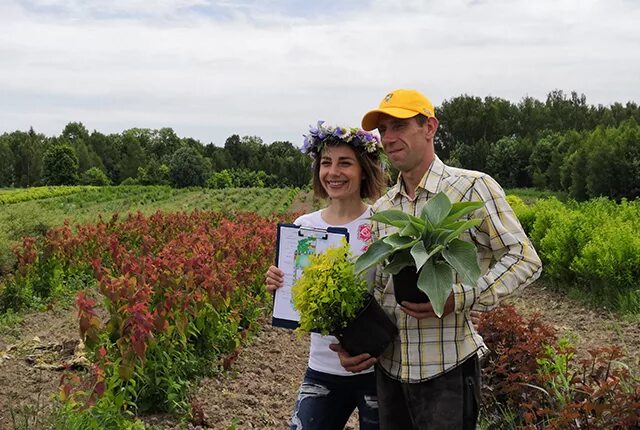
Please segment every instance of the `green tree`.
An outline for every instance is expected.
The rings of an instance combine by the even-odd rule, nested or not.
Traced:
[[[35,133],[32,127],[28,132],[17,131],[9,134],[8,139],[10,147],[14,156],[14,185],[18,187],[30,187],[39,184],[42,176],[42,154],[44,150],[46,139],[44,135]]]
[[[0,138],[0,187],[8,187],[13,185],[14,181],[14,157],[7,136],[8,136],[5,132]]]
[[[149,150],[148,155],[154,157],[161,163],[168,164],[173,154],[182,146],[181,141],[172,128],[165,127],[158,130],[154,130],[151,134],[151,144]]]
[[[219,189],[229,188],[233,186],[233,178],[229,170],[225,169],[217,172],[213,172],[207,180],[206,185],[208,188]]]
[[[205,182],[209,168],[207,160],[195,149],[188,147],[184,147],[177,150],[171,158],[169,167],[172,184],[177,187],[199,186],[203,186]]]
[[[92,167],[80,175],[80,184],[85,185],[105,186],[112,184],[109,178],[104,171],[96,167]]]
[[[122,156],[120,149],[120,144],[121,136],[116,134],[105,135],[99,132],[95,131],[89,136],[88,145],[92,150],[100,159],[105,172],[110,179],[112,183],[119,183],[121,175],[120,169],[121,169],[120,163]]]
[[[45,184],[50,185],[73,185],[78,183],[78,159],[72,147],[66,144],[51,145],[45,152],[43,158],[43,179]]]
[[[153,157],[145,167],[139,167],[138,169],[137,182],[143,185],[166,185],[170,183],[170,169],[168,165],[162,164]]]
[[[487,159],[487,173],[491,174],[503,187],[527,187],[531,185],[531,181],[527,168],[531,154],[531,145],[528,140],[515,137],[506,137],[499,140],[492,147]]]
[[[143,146],[146,134],[140,134],[136,132],[140,129],[132,129],[124,132],[119,141],[119,145],[120,152],[116,168],[118,172],[118,183],[127,178],[135,178],[138,173],[138,168],[147,164],[147,158]]]

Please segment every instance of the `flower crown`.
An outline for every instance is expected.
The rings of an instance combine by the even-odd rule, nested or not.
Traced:
[[[354,148],[372,155],[377,156],[382,150],[382,146],[379,137],[375,134],[356,127],[352,128],[339,127],[335,127],[324,125],[324,121],[319,120],[316,127],[310,126],[308,135],[304,135],[304,143],[301,149],[302,152],[315,158],[328,143],[346,143]]]

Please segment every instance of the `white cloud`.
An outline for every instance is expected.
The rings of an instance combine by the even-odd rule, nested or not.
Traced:
[[[296,1],[243,2],[193,0],[131,1],[50,0],[3,3],[0,9],[0,122],[0,132],[30,127],[48,134],[58,134],[68,121],[83,121],[88,128],[117,133],[128,127],[173,127],[178,134],[222,144],[230,133],[259,135],[267,142],[283,138],[298,143],[307,126],[318,118],[349,125],[358,123],[363,112],[373,107],[387,91],[401,86],[422,89],[436,103],[462,93],[499,96],[516,101],[525,95],[542,98],[554,88],[584,92],[591,104],[640,99],[640,58],[634,54],[640,40],[640,9],[632,2],[620,0],[605,1],[403,1],[377,0],[370,3],[353,3],[335,12],[321,1],[312,11],[302,10]]]

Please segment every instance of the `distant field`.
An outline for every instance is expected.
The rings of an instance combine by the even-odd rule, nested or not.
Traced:
[[[67,219],[71,225],[96,222],[99,215],[109,217],[115,212],[123,213],[139,211],[149,214],[159,210],[167,212],[202,210],[225,211],[250,211],[263,215],[286,212],[299,189],[236,188],[230,189],[176,189],[166,186],[137,186],[79,187],[41,187],[26,189],[0,189],[0,274],[6,271],[12,263],[11,246],[19,241],[23,236],[44,234],[49,227],[60,225]]]

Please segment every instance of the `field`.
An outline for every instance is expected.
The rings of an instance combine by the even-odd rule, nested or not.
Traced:
[[[263,269],[272,261],[273,227],[278,220],[292,221],[292,212],[308,211],[319,204],[306,191],[257,189],[207,190],[176,190],[166,187],[76,187],[72,189],[0,190],[0,252],[4,259],[5,283],[2,306],[6,309],[0,319],[0,428],[48,429],[54,422],[60,428],[90,428],[87,423],[104,422],[113,408],[140,413],[147,428],[188,428],[180,417],[191,414],[191,423],[218,429],[253,428],[274,429],[285,428],[305,366],[308,339],[283,329],[272,329],[268,322],[268,300],[262,288]],[[640,331],[634,318],[560,294],[556,278],[541,280],[510,301],[521,315],[532,320],[521,327],[549,327],[557,338],[568,337],[575,346],[576,360],[589,358],[589,351],[614,344],[622,352],[613,361],[622,362],[636,374],[640,369]],[[507,312],[484,320],[486,332],[515,317]],[[117,330],[118,342],[110,343],[115,328],[105,321],[136,321]],[[532,207],[541,195],[516,191]],[[162,290],[137,288],[148,279],[156,279]],[[156,374],[169,375],[149,384],[149,366],[155,366]],[[164,302],[166,313],[151,312],[150,304]],[[134,421],[113,421],[107,428],[124,428]],[[8,249],[14,244],[23,244],[17,259]],[[140,389],[143,384],[156,387],[162,396]],[[29,285],[8,295],[7,285]],[[570,355],[558,349],[551,357],[559,360]],[[217,350],[199,349],[203,339]],[[84,403],[94,405],[90,415],[81,407]],[[23,242],[21,237],[34,235],[41,239]],[[513,358],[522,345],[510,345]],[[190,287],[188,294],[181,293],[182,284]],[[621,395],[615,399],[622,404],[629,399]],[[593,387],[596,382],[590,380],[582,389]],[[609,385],[602,396],[610,395],[613,389]],[[565,381],[564,388],[570,391],[574,386]],[[551,371],[556,389],[560,384]],[[179,302],[189,307],[172,307]],[[358,428],[353,419],[349,428]],[[60,392],[67,402],[59,402]],[[139,291],[123,296],[124,291]]]
[[[47,187],[18,190],[5,189],[0,191],[0,274],[8,271],[13,263],[10,251],[11,246],[18,244],[23,236],[41,235],[50,227],[60,225],[67,219],[71,225],[80,224],[89,224],[97,221],[100,215],[107,217],[116,212],[140,211],[144,214],[150,214],[158,210],[170,212],[199,210],[218,211],[229,211],[242,210],[264,215],[286,211],[297,193],[297,189],[230,189],[223,190],[203,189],[173,189],[167,186],[116,186],[112,187]]]

